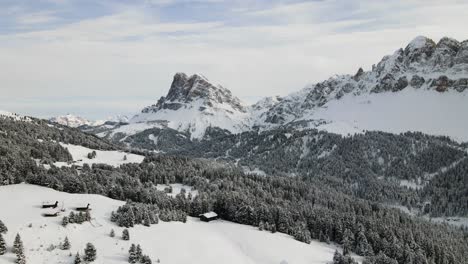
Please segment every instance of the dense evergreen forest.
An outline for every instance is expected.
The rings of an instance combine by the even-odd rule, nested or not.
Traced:
[[[325,162],[301,161],[293,177],[279,170],[269,171],[270,176],[249,175],[233,163],[176,156],[148,154],[142,164],[127,164],[117,168],[101,164],[85,166],[80,171],[75,168],[56,168],[52,163],[56,161],[70,161],[71,155],[58,142],[81,145],[96,149],[118,149],[119,147],[78,130],[49,124],[44,121],[33,119],[29,122],[20,122],[0,117],[0,184],[20,183],[24,181],[72,193],[95,193],[122,200],[127,200],[128,204],[115,213],[115,220],[119,225],[131,227],[136,224],[144,224],[145,217],[126,218],[128,211],[137,211],[142,208],[152,212],[148,221],[154,222],[157,214],[162,221],[183,221],[186,215],[197,216],[212,209],[226,220],[256,226],[265,231],[286,233],[307,244],[312,239],[343,245],[343,253],[353,252],[367,257],[366,263],[435,264],[464,264],[468,258],[468,233],[463,229],[430,222],[382,205],[383,200],[405,201],[408,205],[422,204],[423,199],[446,199],[422,209],[432,213],[446,214],[445,206],[454,213],[466,212],[466,200],[459,200],[458,196],[466,196],[466,174],[467,164],[462,146],[445,138],[437,138],[418,134],[392,135],[378,132],[347,138],[316,131],[302,133],[315,133],[315,141],[310,139],[309,151],[326,160]],[[399,187],[391,178],[409,179],[414,176],[398,176],[398,170],[411,169],[420,175],[431,175],[425,188],[419,191]],[[194,187],[200,192],[195,198],[181,193],[173,198],[156,189],[155,185],[162,183],[183,183]],[[270,138],[279,144],[296,136],[283,134]],[[271,149],[263,152],[266,160],[282,154]],[[259,155],[243,162],[260,165],[263,156]],[[282,159],[278,158],[277,162],[291,162],[286,156]],[[314,144],[324,145],[318,151]],[[49,169],[40,164],[51,165]],[[292,142],[284,145],[295,146]],[[413,154],[403,155],[405,151]],[[378,156],[371,153],[383,153]]]

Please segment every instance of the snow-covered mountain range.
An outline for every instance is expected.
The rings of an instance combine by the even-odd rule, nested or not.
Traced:
[[[63,125],[75,128],[85,126],[99,126],[105,124],[106,122],[121,123],[125,123],[129,121],[128,117],[124,115],[118,115],[111,117],[107,118],[106,120],[102,120],[92,121],[80,116],[75,115],[71,114],[66,114],[68,115],[59,116],[50,118],[49,121]]]
[[[297,129],[315,128],[345,135],[359,133],[365,130],[377,130],[395,133],[410,131],[419,131],[429,134],[450,136],[455,139],[464,141],[468,140],[468,124],[459,121],[460,113],[468,113],[468,40],[462,42],[449,38],[443,38],[437,43],[428,38],[419,36],[412,41],[404,48],[400,48],[393,54],[385,57],[369,71],[365,71],[361,68],[354,74],[334,76],[325,81],[310,85],[299,91],[284,97],[269,97],[249,106],[236,97],[227,88],[210,83],[208,79],[199,74],[188,76],[182,72],[175,75],[167,96],[160,98],[155,105],[146,107],[125,124],[98,130],[100,136],[114,136],[118,133],[120,138],[138,133],[151,128],[168,128],[190,133],[191,138],[202,138],[209,127],[216,127],[234,133],[253,130],[267,130],[282,127]]]

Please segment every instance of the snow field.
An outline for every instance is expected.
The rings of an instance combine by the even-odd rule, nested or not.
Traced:
[[[277,264],[281,263],[298,264],[324,264],[331,261],[336,247],[314,241],[310,245],[299,242],[284,234],[261,231],[254,227],[242,225],[220,220],[209,223],[202,222],[195,218],[189,218],[187,223],[173,222],[166,223],[161,220],[159,224],[148,227],[140,225],[130,229],[130,241],[122,241],[121,236],[122,230],[109,220],[111,211],[116,210],[123,202],[97,195],[64,193],[43,187],[25,184],[0,186],[0,200],[13,202],[3,204],[0,219],[8,226],[9,232],[4,236],[10,252],[0,258],[0,264],[13,263],[15,257],[10,251],[16,233],[20,233],[24,244],[28,263],[40,264],[61,263],[73,263],[73,258],[78,250],[81,255],[87,242],[91,242],[97,247],[97,257],[96,264],[127,264],[128,250],[132,243],[141,244],[144,253],[150,256],[153,261],[160,259],[161,263],[180,264],[193,263],[216,264],[220,263],[233,264]],[[71,209],[78,206],[84,206],[91,203],[93,221],[81,225],[71,224],[63,228],[60,223],[63,215],[68,215]],[[46,218],[40,215],[45,211],[40,208],[43,201],[56,201],[63,203],[66,211],[58,218]],[[71,242],[71,250],[47,250],[51,244],[58,246],[64,239],[66,235]],[[111,229],[115,230],[116,237],[112,239],[109,235]]]
[[[67,148],[72,156],[74,162],[73,164],[81,166],[84,164],[96,164],[101,163],[110,165],[116,167],[126,163],[140,163],[144,160],[144,156],[128,153],[120,151],[107,151],[95,150],[81,146],[69,144],[60,143],[62,147]],[[53,163],[58,167],[65,166],[71,166],[72,164],[68,164],[65,162],[57,162]],[[88,159],[87,155],[93,151],[97,153],[96,157],[92,159]],[[123,160],[126,155],[127,159]]]

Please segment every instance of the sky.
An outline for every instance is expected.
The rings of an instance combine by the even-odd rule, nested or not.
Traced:
[[[460,40],[468,39],[467,22],[468,1],[445,0],[441,1],[424,0],[388,1],[362,0],[325,0],[321,1],[285,0],[24,0],[0,0],[0,109],[43,118],[71,113],[91,119],[101,119],[119,114],[132,115],[166,94],[176,72],[199,73],[231,90],[233,94],[250,103],[264,96],[285,95],[301,89],[308,84],[324,80],[336,74],[354,74],[360,66],[368,70],[383,57],[406,45],[417,36],[423,35],[438,41],[443,35]]]

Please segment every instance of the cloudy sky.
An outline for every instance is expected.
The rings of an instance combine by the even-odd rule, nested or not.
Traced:
[[[385,55],[392,53],[420,34],[437,40],[446,35],[461,40],[468,39],[467,23],[468,1],[407,0],[403,1],[347,0],[314,1],[288,0],[28,0],[0,0],[0,109],[41,117],[72,113],[95,119],[118,114],[135,112],[166,94],[175,72],[201,73],[211,80],[232,90],[235,95],[248,101],[264,96],[284,95],[302,88],[307,84],[325,79],[334,74],[354,73],[360,66],[368,70]]]

